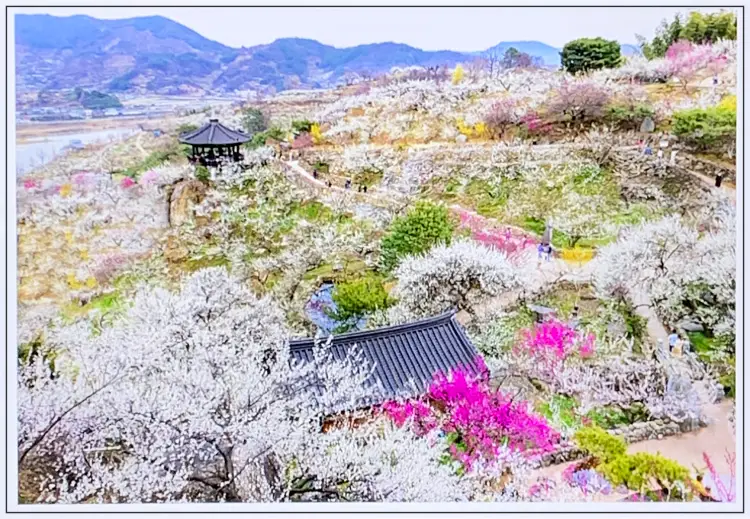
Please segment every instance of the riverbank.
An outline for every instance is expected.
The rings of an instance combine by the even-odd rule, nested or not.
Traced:
[[[140,124],[147,128],[157,128],[166,117],[162,115],[151,117],[118,117],[72,121],[60,121],[17,123],[16,128],[16,144],[23,144],[54,136],[60,136],[109,130],[117,130],[125,128],[138,128]]]

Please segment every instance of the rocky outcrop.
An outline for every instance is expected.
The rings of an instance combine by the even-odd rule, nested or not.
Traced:
[[[195,217],[195,207],[205,198],[206,188],[205,184],[197,180],[191,179],[189,180],[181,180],[174,185],[169,198],[169,222],[171,227],[178,227],[191,220]]]

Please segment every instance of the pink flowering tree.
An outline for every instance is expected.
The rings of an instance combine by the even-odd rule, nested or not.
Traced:
[[[712,491],[715,489],[716,492],[711,492],[714,498],[722,502],[734,502],[736,498],[736,453],[731,453],[727,451],[725,455],[725,460],[726,464],[729,468],[729,473],[725,481],[722,477],[707,453],[703,451],[703,459],[706,464],[706,467],[710,475],[710,480],[706,482],[709,484]]]
[[[400,427],[409,423],[417,434],[423,435],[437,428],[447,439],[449,444],[445,460],[459,462],[463,470],[470,471],[474,465],[493,464],[507,448],[531,457],[553,450],[560,440],[560,435],[544,419],[531,411],[527,402],[513,400],[512,396],[490,387],[487,369],[482,359],[477,358],[478,375],[472,376],[467,369],[454,370],[448,376],[438,374],[422,399],[388,402],[382,405],[382,411]]]
[[[549,114],[559,119],[574,122],[583,122],[597,120],[603,115],[603,110],[611,99],[611,91],[603,85],[590,80],[566,81],[555,91],[547,105]]]
[[[552,320],[537,325],[531,329],[522,331],[520,340],[514,348],[514,354],[521,364],[527,365],[532,370],[535,377],[551,383],[558,379],[557,374],[564,366],[567,360],[573,357],[584,359],[594,356],[595,338],[594,334],[583,334],[567,324],[557,320]]]
[[[502,137],[507,129],[519,123],[521,119],[516,102],[513,99],[507,98],[496,102],[491,106],[488,112],[485,116],[485,123],[494,136]]]
[[[481,216],[462,209],[456,209],[455,212],[459,215],[460,227],[471,231],[472,239],[481,243],[486,246],[494,248],[504,253],[510,257],[527,249],[532,246],[536,246],[536,241],[532,236],[518,231],[509,227],[500,227],[492,224],[492,222]]]
[[[695,46],[691,43],[687,41],[678,41],[671,45],[665,56],[665,67],[668,75],[677,79],[686,91],[689,83],[696,75],[699,71],[708,67],[711,62],[716,60],[710,46]]]
[[[313,139],[310,133],[304,132],[295,138],[292,144],[292,149],[301,149],[308,148],[313,146]]]

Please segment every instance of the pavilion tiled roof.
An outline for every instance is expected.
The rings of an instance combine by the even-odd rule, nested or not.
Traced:
[[[251,139],[250,135],[238,131],[232,130],[218,122],[218,119],[210,119],[209,123],[194,131],[181,135],[179,139],[181,143],[197,146],[227,146],[241,144],[247,142]]]
[[[331,345],[333,359],[342,360],[346,357],[348,350],[356,345],[360,347],[365,358],[374,369],[371,379],[366,383],[367,397],[360,403],[362,407],[371,406],[398,397],[407,398],[423,394],[438,373],[446,375],[453,369],[462,368],[475,375],[479,371],[475,361],[479,354],[466,335],[462,327],[455,319],[455,312],[448,312],[441,315],[406,324],[334,336]],[[304,339],[290,341],[290,353],[293,361],[304,363],[312,361],[314,345],[327,339]]]

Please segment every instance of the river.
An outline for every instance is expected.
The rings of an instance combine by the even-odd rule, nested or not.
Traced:
[[[113,141],[130,135],[140,130],[130,127],[124,128],[115,128],[103,130],[86,131],[56,135],[49,135],[41,137],[32,137],[16,143],[15,151],[16,163],[16,175],[20,176],[32,169],[47,163],[65,152],[65,148],[73,141],[78,140],[85,146],[91,143]]]

